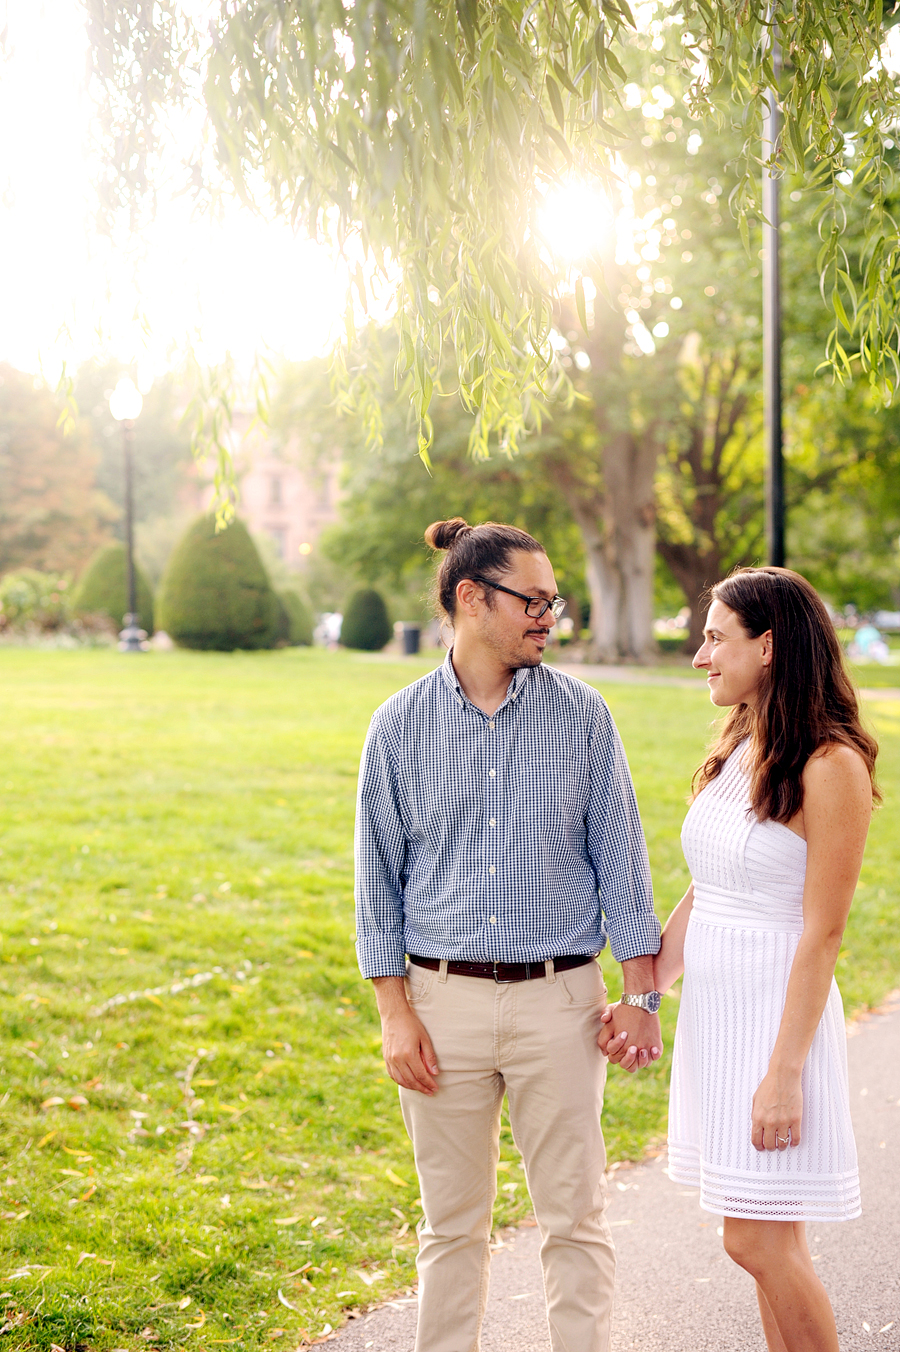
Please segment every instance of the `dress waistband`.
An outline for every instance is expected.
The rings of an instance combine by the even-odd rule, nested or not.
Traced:
[[[697,922],[721,926],[793,933],[802,933],[804,927],[801,903],[764,895],[733,892],[695,881],[692,916]]]

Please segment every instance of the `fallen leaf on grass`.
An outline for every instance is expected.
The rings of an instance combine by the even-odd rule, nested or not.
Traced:
[[[273,1329],[266,1332],[265,1337],[270,1340],[273,1340],[284,1336],[288,1330],[283,1329]]]
[[[66,1176],[71,1176],[81,1178],[85,1177],[83,1171],[72,1169],[62,1169],[58,1172]]]
[[[205,1326],[206,1320],[206,1316],[204,1312],[200,1311],[198,1320],[192,1323],[188,1323],[183,1327],[187,1330],[197,1330]]]
[[[46,1110],[52,1107],[63,1106],[66,1100],[59,1096],[51,1096],[43,1101],[41,1104],[41,1110]]]
[[[219,1081],[216,1079],[193,1079],[192,1084],[204,1087],[209,1087],[217,1085]]]
[[[192,1302],[192,1298],[190,1296],[186,1296],[178,1302],[178,1308],[182,1310],[187,1308]]]
[[[83,1161],[88,1161],[93,1159],[94,1156],[80,1149],[70,1148],[63,1145],[61,1148],[66,1153]],[[49,1133],[54,1136],[57,1133]]]
[[[31,1214],[30,1209],[19,1212],[15,1212],[11,1211],[0,1213],[0,1217],[5,1220],[16,1222],[21,1221]]]
[[[203,1184],[204,1185],[214,1183],[218,1181],[218,1176],[210,1174],[204,1174],[196,1177],[195,1181],[199,1184]]]
[[[96,1191],[96,1184],[93,1184],[80,1196],[79,1200],[83,1202],[89,1199]]]
[[[366,1286],[370,1287],[376,1282],[384,1279],[385,1274],[375,1271],[370,1274],[366,1273],[359,1269],[356,1269],[357,1274]]]
[[[285,1296],[282,1290],[278,1288],[278,1299],[283,1306],[295,1312],[300,1312],[299,1307],[291,1303]]]
[[[398,1186],[405,1188],[409,1186],[408,1183],[398,1176],[395,1172],[389,1168],[385,1170],[386,1177],[393,1183]]]
[[[53,1129],[47,1133],[37,1142],[36,1149],[42,1149],[52,1138],[58,1134],[58,1129]]]
[[[277,1226],[292,1226],[301,1222],[303,1218],[299,1215],[297,1216],[282,1218],[276,1218],[273,1223]]]

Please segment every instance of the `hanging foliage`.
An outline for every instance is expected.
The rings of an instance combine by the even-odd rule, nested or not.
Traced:
[[[889,204],[894,185],[893,129],[900,111],[896,76],[878,59],[886,28],[882,4],[850,0],[678,0],[629,8],[628,0],[428,0],[222,0],[202,27],[190,20],[197,7],[169,0],[86,0],[108,170],[103,186],[108,213],[125,206],[137,217],[151,206],[167,140],[181,138],[192,109],[201,111],[212,134],[210,150],[199,133],[184,166],[188,184],[200,195],[224,182],[262,213],[282,215],[310,234],[332,238],[355,263],[354,301],[347,310],[347,344],[354,338],[354,309],[366,311],[373,283],[396,291],[397,379],[409,376],[423,457],[431,440],[431,399],[449,351],[459,396],[476,415],[471,448],[486,455],[490,436],[512,451],[524,427],[539,421],[543,402],[565,382],[551,343],[553,302],[561,287],[573,289],[586,322],[580,278],[557,268],[542,233],[540,207],[551,185],[576,179],[615,185],[618,149],[636,130],[624,93],[634,53],[671,49],[671,30],[678,30],[687,99],[695,117],[738,126],[744,167],[731,201],[746,238],[757,214],[762,105],[775,83],[771,42],[780,39],[786,67],[778,88],[786,128],[775,161],[819,194],[821,246],[817,271],[834,320],[824,357],[844,377],[855,357],[889,399],[900,379],[900,242]],[[343,403],[362,414],[373,443],[380,439],[379,374],[370,364],[348,362],[346,345],[336,360]],[[840,244],[845,202],[863,189],[870,201],[863,275],[855,286]],[[640,136],[663,137],[663,125],[642,123]]]

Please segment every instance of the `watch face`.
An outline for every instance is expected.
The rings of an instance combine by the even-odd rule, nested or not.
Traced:
[[[661,994],[657,991],[651,991],[645,998],[645,1006],[648,1012],[655,1015],[659,1011],[661,1004]]]

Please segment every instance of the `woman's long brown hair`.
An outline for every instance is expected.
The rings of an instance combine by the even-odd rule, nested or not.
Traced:
[[[744,739],[750,738],[750,802],[758,819],[788,823],[803,806],[802,772],[813,753],[827,744],[841,744],[859,751],[868,768],[876,801],[881,801],[873,776],[878,744],[862,725],[856,692],[846,671],[841,647],[828,611],[813,587],[800,575],[782,567],[741,568],[710,589],[710,601],[719,600],[736,614],[746,632],[753,638],[772,631],[772,661],[767,668],[757,710],[744,703],[734,706],[730,711],[707,758],[693,778],[694,796],[717,777],[728,757]]]

